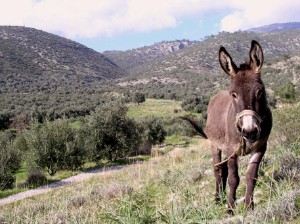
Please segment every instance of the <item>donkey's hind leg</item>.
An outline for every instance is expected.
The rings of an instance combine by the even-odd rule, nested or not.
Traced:
[[[220,164],[219,163],[221,162],[221,150],[217,149],[219,148],[214,147],[212,150],[213,163],[214,173],[216,181],[216,188],[215,201],[217,204],[222,203],[222,198],[225,194],[226,184],[228,175],[228,171],[227,162]],[[215,164],[219,164],[219,165],[215,165]]]

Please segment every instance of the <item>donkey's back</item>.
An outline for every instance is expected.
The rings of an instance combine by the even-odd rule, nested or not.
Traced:
[[[226,135],[227,131],[227,117],[230,106],[231,101],[231,97],[228,91],[221,91],[213,97],[208,106],[207,113],[208,115],[205,130],[205,132],[207,136],[210,141],[221,145],[225,144]]]

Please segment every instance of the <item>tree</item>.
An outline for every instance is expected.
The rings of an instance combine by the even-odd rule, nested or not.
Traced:
[[[164,141],[167,134],[167,133],[161,124],[163,122],[159,119],[154,117],[149,117],[140,122],[143,128],[143,131],[144,139],[154,145],[155,144],[160,144]]]
[[[290,102],[295,100],[296,96],[295,87],[293,83],[290,82],[286,84],[278,90],[278,94],[283,100],[284,101]]]
[[[88,120],[88,127],[90,131],[88,142],[89,147],[90,155],[94,160],[107,159],[110,161],[115,161],[120,158],[123,158],[131,154],[140,145],[141,139],[139,128],[136,122],[132,119],[127,117],[127,107],[120,103],[116,103],[114,104],[107,104],[102,107],[97,108],[94,113],[92,113]]]
[[[198,113],[202,113],[206,111],[207,109],[208,101],[209,103],[208,97],[204,96],[199,96],[193,95],[195,96],[190,96],[184,99],[182,103],[181,102],[181,107],[186,111],[192,111]]]
[[[32,125],[31,129],[26,135],[28,146],[33,152],[34,157],[34,161],[38,167],[47,169],[47,171],[50,175],[54,175],[58,170],[67,169],[75,169],[79,167],[83,164],[85,158],[86,150],[85,152],[84,141],[85,137],[81,129],[76,129],[70,126],[69,122],[64,119],[59,119],[51,122],[47,121],[43,124],[36,124]]]
[[[8,189],[13,187],[15,180],[15,174],[20,167],[21,165],[21,155],[19,151],[13,147],[13,142],[14,134],[9,131],[6,131],[0,135],[0,190],[3,190]]]
[[[139,92],[136,92],[133,97],[133,101],[137,103],[139,105],[141,103],[145,102],[145,95]]]

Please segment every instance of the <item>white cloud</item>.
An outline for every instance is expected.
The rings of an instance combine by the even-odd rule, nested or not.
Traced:
[[[300,0],[273,0],[272,2],[259,0],[246,1],[240,0],[132,0],[0,0],[0,25],[17,25],[33,27],[51,32],[61,33],[63,35],[70,38],[80,37],[89,38],[99,36],[111,36],[119,34],[123,32],[142,32],[178,26],[183,21],[184,17],[189,16],[197,15],[200,21],[201,16],[208,15],[213,16],[213,13],[219,12],[224,9],[228,13],[220,22],[221,30],[230,31],[268,24],[268,23],[300,20],[300,16],[298,11],[300,4]]]
[[[273,23],[288,22],[300,21],[300,15],[299,11],[300,7],[300,0],[274,0],[270,1],[254,0],[250,1],[232,0],[230,4],[233,10],[233,11],[226,16],[221,20],[220,25],[221,31],[227,31],[232,32],[240,29],[243,30],[250,28],[255,27],[266,25]]]

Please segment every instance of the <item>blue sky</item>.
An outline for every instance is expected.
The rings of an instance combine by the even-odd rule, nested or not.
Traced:
[[[186,19],[181,22],[178,26],[174,27],[148,31],[142,32],[133,31],[131,32],[125,32],[119,35],[111,36],[96,37],[91,39],[83,38],[75,38],[74,40],[83,44],[98,51],[113,50],[126,50],[146,46],[152,45],[154,43],[160,42],[164,40],[179,40],[184,39],[195,40],[199,40],[207,35],[216,34],[219,32],[220,28],[218,24],[219,18],[218,16],[210,17],[206,17],[204,22],[200,19]]]
[[[102,52],[106,50],[126,50],[149,45],[165,40],[186,39],[199,40],[205,36],[224,31],[232,32],[275,23],[300,21],[300,0],[275,0],[269,1],[249,0],[0,0],[0,25],[16,25],[36,28],[68,38],[83,44],[97,51]]]

